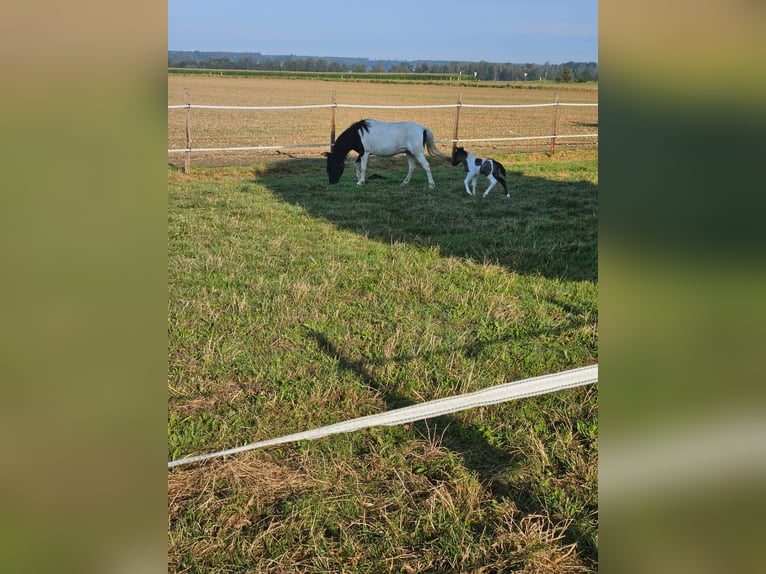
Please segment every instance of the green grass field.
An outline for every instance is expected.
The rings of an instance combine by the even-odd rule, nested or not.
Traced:
[[[598,151],[582,150],[555,154],[497,155],[509,171],[510,200],[497,188],[485,199],[465,194],[461,168],[430,158],[437,189],[429,190],[420,167],[407,188],[399,187],[407,168],[403,157],[371,161],[366,185],[357,188],[351,167],[336,186],[328,186],[323,159],[300,159],[229,168],[195,168],[190,175],[169,167],[169,384],[168,455],[170,459],[231,447],[506,382],[598,362],[597,253]],[[597,457],[597,387],[589,386],[392,428],[386,427],[246,453],[172,470],[168,474],[169,570],[176,572],[592,572],[598,566]]]

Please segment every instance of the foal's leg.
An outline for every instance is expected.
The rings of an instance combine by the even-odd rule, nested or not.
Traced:
[[[404,186],[408,185],[409,182],[415,169],[415,160],[411,154],[407,153],[406,155],[408,163],[408,172],[405,178],[400,185]]]
[[[476,193],[474,192],[472,193],[469,187],[469,182],[472,180],[473,176],[469,171],[464,181],[465,188],[467,193],[470,195],[474,195]],[[475,178],[473,181],[475,182]],[[474,182],[474,186],[475,188],[475,184]]]
[[[491,189],[496,185],[497,181],[495,177],[491,174],[490,173],[487,177],[490,183],[485,191],[481,197],[486,198]]]
[[[506,182],[502,175],[498,174],[496,178],[500,183],[504,189],[505,191],[506,197],[509,198],[510,196]]]

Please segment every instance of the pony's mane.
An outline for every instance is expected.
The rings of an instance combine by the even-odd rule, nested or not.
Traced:
[[[365,119],[354,123],[341,133],[338,137],[333,147],[332,153],[340,155],[344,158],[352,149],[359,153],[363,153],[363,148],[359,134],[360,130],[367,132],[369,131],[369,122]]]
[[[360,129],[364,131],[369,131],[369,121],[365,118],[354,123],[342,133],[345,133],[351,130],[355,132]]]

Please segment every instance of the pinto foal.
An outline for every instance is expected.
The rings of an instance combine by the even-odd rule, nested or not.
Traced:
[[[466,177],[464,181],[466,192],[470,195],[476,195],[477,182],[479,174],[485,175],[490,182],[482,197],[486,197],[490,191],[496,184],[499,180],[506,193],[506,197],[510,197],[505,179],[506,173],[504,167],[498,162],[494,160],[478,158],[461,147],[456,147],[452,154],[451,165],[456,166],[462,162],[467,173]],[[472,191],[469,187],[469,181],[472,182]]]

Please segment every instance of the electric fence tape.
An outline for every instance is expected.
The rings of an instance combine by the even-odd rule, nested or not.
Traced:
[[[312,440],[335,434],[346,433],[376,426],[393,426],[430,418],[478,407],[491,405],[518,399],[594,383],[598,381],[598,364],[590,366],[499,385],[478,391],[452,397],[444,398],[372,415],[357,418],[307,431],[296,433],[228,449],[170,461],[168,469],[209,459],[290,442]]]

